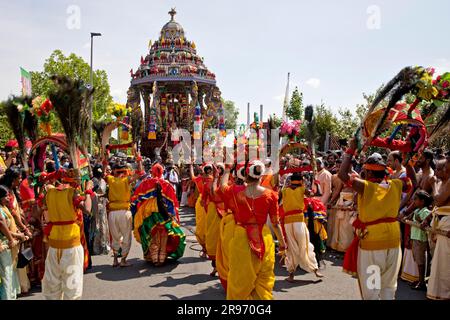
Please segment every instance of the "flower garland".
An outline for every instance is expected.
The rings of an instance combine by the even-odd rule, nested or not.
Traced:
[[[31,111],[37,118],[39,120],[41,129],[49,136],[52,134],[51,121],[54,117],[54,115],[52,111],[54,107],[52,103],[49,99],[39,96],[32,100],[32,107]]]
[[[298,120],[291,121],[293,122],[283,121],[283,122],[280,129],[280,136],[285,137],[283,136],[287,136],[291,138],[298,136],[300,133],[302,121]]]
[[[126,105],[117,103],[112,103],[107,109],[108,114],[109,114],[116,117],[118,119],[116,120],[121,120],[128,115],[132,111],[131,107],[128,107],[127,109]]]

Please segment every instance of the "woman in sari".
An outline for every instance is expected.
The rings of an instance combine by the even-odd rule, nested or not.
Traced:
[[[132,198],[131,211],[133,215],[134,229],[134,235],[137,241],[141,243],[145,260],[152,262],[156,266],[160,266],[164,264],[167,259],[176,260],[183,256],[186,244],[185,241],[185,235],[179,226],[178,203],[173,186],[162,178],[164,169],[161,165],[155,164],[152,168],[152,177],[143,181],[135,191]]]
[[[226,169],[221,182],[221,190],[226,201],[233,201],[235,208],[235,217],[236,225],[233,236],[230,242],[229,269],[227,283],[227,300],[269,300],[273,298],[272,292],[275,281],[274,269],[275,259],[275,246],[271,232],[266,223],[269,215],[280,245],[280,249],[284,251],[285,243],[279,223],[278,208],[278,195],[271,190],[265,188],[260,185],[261,178],[264,171],[264,164],[259,161],[253,161],[246,167],[247,185],[237,186],[229,186],[228,181],[230,170]]]
[[[9,199],[8,208],[14,219],[18,229],[22,232],[27,236],[27,240],[31,238],[32,234],[28,228],[25,224],[25,217],[22,209],[19,204],[16,194],[21,182],[21,173],[19,169],[14,167],[10,167],[5,173],[0,184],[4,186],[8,191]],[[17,268],[20,284],[22,294],[27,294],[31,287],[27,272],[28,266],[23,268]]]
[[[0,185],[0,300],[15,300],[21,292],[21,289],[16,267],[19,248],[19,244],[18,240],[24,241],[28,238],[23,234],[18,231],[14,219],[8,208],[9,200],[8,190],[4,187]]]

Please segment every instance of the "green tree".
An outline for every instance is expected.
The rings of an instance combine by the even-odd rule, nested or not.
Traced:
[[[303,93],[299,92],[298,87],[296,87],[292,95],[289,106],[287,107],[286,114],[290,120],[301,120],[303,115]]]
[[[12,139],[14,139],[14,135],[10,128],[10,126],[7,118],[6,115],[0,115],[0,147],[3,148],[8,141]]]
[[[338,117],[338,122],[337,131],[333,133],[342,139],[350,139],[354,134],[356,129],[360,123],[361,122],[359,119],[358,115],[355,116],[349,109],[345,108],[346,109],[341,109],[338,111],[339,119]]]
[[[239,115],[239,111],[236,107],[234,101],[222,100],[223,105],[225,114],[225,125],[226,129],[236,129],[237,127],[237,120]]]
[[[65,75],[75,79],[80,79],[89,85],[90,77],[90,65],[80,57],[73,53],[66,57],[60,50],[55,50],[45,62],[43,67],[43,71],[37,72],[31,72],[33,93],[36,95],[47,96],[49,90],[53,87],[53,83],[51,80],[51,76],[56,75]],[[94,106],[93,109],[93,116],[94,120],[98,119],[106,113],[107,108],[112,101],[112,98],[110,94],[110,88],[107,75],[104,70],[94,70],[93,75],[93,83],[95,90],[93,97]]]
[[[323,103],[315,107],[315,117],[316,129],[318,137],[318,141],[315,141],[319,144],[319,148],[323,150],[327,131],[328,132],[334,132],[338,131],[339,125],[339,120],[336,116],[331,110],[332,109],[328,107]]]

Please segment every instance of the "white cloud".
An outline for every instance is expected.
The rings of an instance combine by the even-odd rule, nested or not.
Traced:
[[[321,80],[317,78],[312,78],[308,79],[305,83],[307,83],[305,84],[315,89],[319,88],[321,83]]]

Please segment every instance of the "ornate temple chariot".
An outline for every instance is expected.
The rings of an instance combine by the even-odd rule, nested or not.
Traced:
[[[153,158],[160,153],[163,159],[178,140],[173,133],[176,128],[188,129],[191,133],[207,128],[219,128],[224,126],[223,111],[221,100],[221,93],[216,84],[215,74],[208,70],[203,60],[197,53],[195,43],[187,39],[183,28],[175,19],[176,12],[173,8],[169,13],[172,19],[163,26],[158,40],[149,44],[149,52],[145,57],[141,57],[140,65],[136,72],[131,71],[131,84],[128,96],[128,104],[134,109],[139,108],[142,96],[145,106],[145,123],[141,146],[142,154]],[[193,124],[202,122],[201,129]]]

